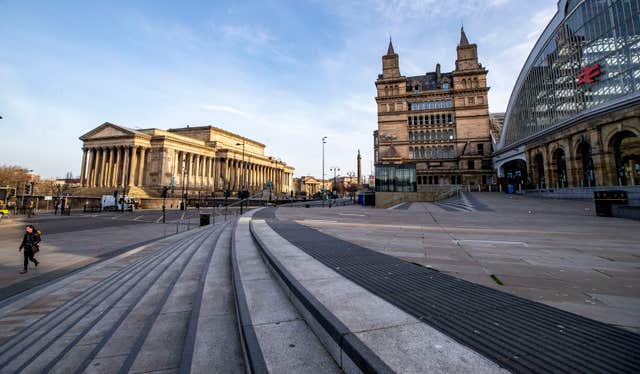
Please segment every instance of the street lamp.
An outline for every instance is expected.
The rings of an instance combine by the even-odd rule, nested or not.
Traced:
[[[331,192],[331,196],[329,200],[329,207],[331,207],[331,199],[333,196],[333,190],[334,188],[337,192],[337,172],[341,171],[340,170],[338,167],[334,167],[329,169],[334,173],[334,180],[333,187]]]
[[[324,188],[325,178],[325,174],[324,170],[325,170],[324,150],[324,144],[326,144],[326,141],[327,137],[326,136],[322,138],[322,178],[321,182],[322,190],[322,205],[324,208]]]

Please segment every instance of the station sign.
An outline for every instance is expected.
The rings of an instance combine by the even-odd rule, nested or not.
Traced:
[[[602,67],[598,63],[592,65],[583,67],[578,75],[576,76],[577,82],[576,84],[579,86],[583,84],[590,84],[595,82],[596,78],[600,76],[602,72],[601,72],[600,68]]]

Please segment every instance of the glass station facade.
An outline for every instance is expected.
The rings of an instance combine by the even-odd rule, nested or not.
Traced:
[[[502,146],[506,147],[541,132],[590,109],[602,106],[618,98],[640,92],[640,0],[574,0],[567,3],[565,17],[551,35],[537,43],[545,43],[529,67],[525,77],[510,104],[506,120]]]

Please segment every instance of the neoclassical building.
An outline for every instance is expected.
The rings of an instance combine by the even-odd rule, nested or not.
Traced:
[[[493,156],[494,164],[502,180],[506,183],[535,189],[587,188],[607,186],[640,186],[640,11],[640,0],[612,0],[607,2],[592,0],[559,0],[557,11],[531,52],[521,71],[510,98],[498,147]]]
[[[298,178],[294,178],[293,183],[294,189],[294,195],[298,197],[303,196],[311,197],[323,190],[331,191],[332,185],[333,180],[326,179],[324,180],[316,178],[312,176],[302,176]]]
[[[165,130],[155,128],[136,130],[106,122],[80,137],[83,143],[83,152],[81,172],[81,183],[84,193],[88,196],[112,193],[116,189],[126,188],[129,195],[139,197],[158,197],[164,186],[172,187],[174,196],[179,196],[183,190],[188,194],[199,193],[208,196],[223,196],[226,190],[235,197],[240,190],[247,190],[254,195],[268,189],[277,196],[291,193],[294,168],[275,157],[265,155],[264,144],[213,126],[188,127]]]
[[[488,71],[479,63],[476,43],[470,43],[463,29],[460,34],[460,41],[456,48],[457,56],[454,70],[449,72],[442,71],[439,63],[434,71],[418,76],[405,76],[401,74],[398,56],[390,40],[386,55],[382,56],[382,71],[375,83],[377,91],[378,127],[374,132],[375,186],[376,192],[417,192],[430,190],[432,185],[486,185],[495,183],[491,160],[492,146],[487,95],[489,89],[486,78]]]

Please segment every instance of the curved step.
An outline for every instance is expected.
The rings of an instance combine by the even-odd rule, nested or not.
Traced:
[[[238,219],[233,235],[231,260],[234,290],[238,322],[247,371],[253,373],[280,372],[321,372],[325,373],[340,372],[339,367],[289,301],[286,295],[266,266],[251,235],[249,224],[253,212],[249,212]]]
[[[354,373],[428,372],[485,373],[506,372],[494,363],[413,317],[334,271],[289,242],[270,227],[264,219],[254,219],[250,224],[252,234],[265,258],[295,306],[345,372]]]

